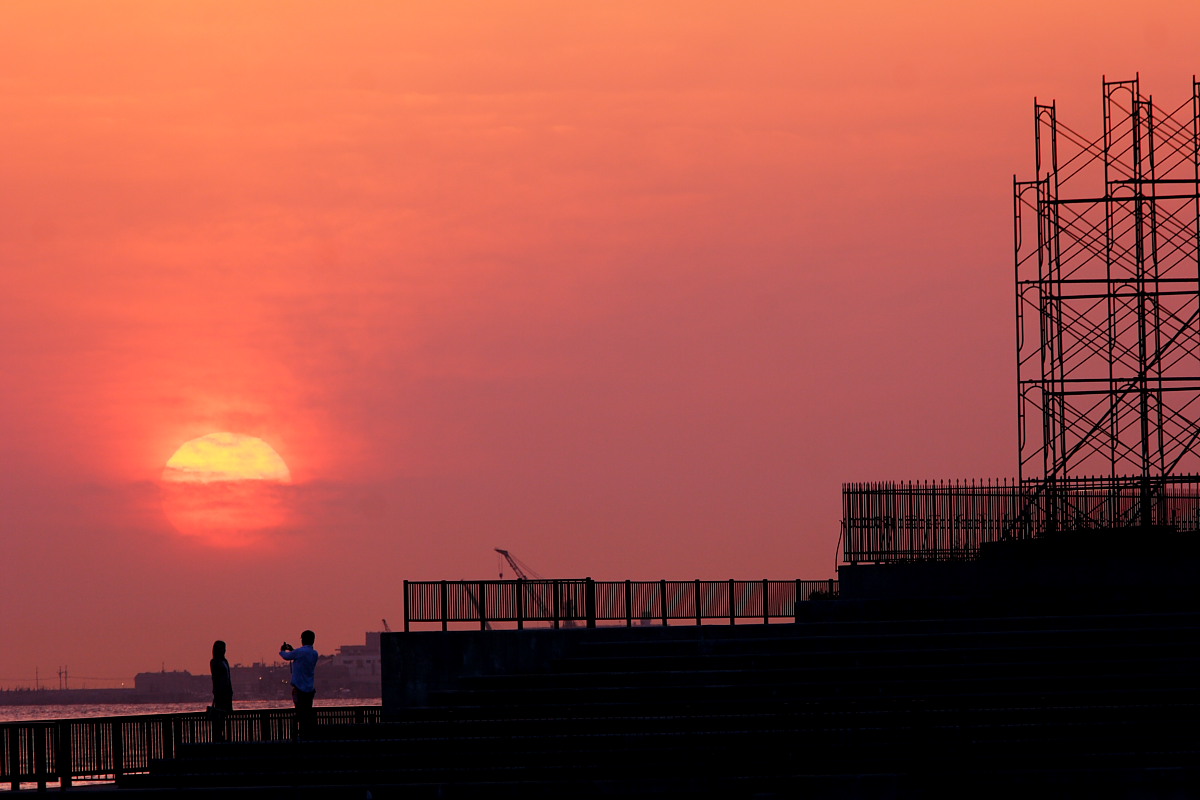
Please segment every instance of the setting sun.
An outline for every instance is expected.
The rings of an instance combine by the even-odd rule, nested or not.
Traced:
[[[290,483],[291,477],[287,465],[274,449],[261,439],[237,433],[218,432],[185,442],[167,462],[163,472],[163,479],[168,481],[209,483],[215,481],[262,480]]]
[[[284,486],[291,483],[291,474],[285,462],[269,444],[258,438],[238,433],[218,432],[185,442],[168,460],[162,472],[163,508],[168,521],[180,533],[218,547],[241,547],[260,541],[264,534],[278,528],[287,520]]]

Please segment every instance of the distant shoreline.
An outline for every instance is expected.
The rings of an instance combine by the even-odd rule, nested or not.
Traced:
[[[0,690],[0,706],[108,704],[141,704],[204,701],[207,697],[167,695],[146,692],[133,688],[81,688],[79,689],[32,689]]]

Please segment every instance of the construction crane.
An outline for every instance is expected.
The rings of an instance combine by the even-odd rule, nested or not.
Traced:
[[[532,579],[541,579],[541,577],[527,565],[511,555],[509,551],[499,548],[494,548],[497,553],[506,561],[519,578],[527,580]],[[504,575],[503,560],[500,564],[499,578],[503,579]]]
[[[471,602],[475,607],[483,620],[483,627],[487,630],[492,630],[492,624],[485,619],[486,611],[478,596],[471,590],[470,582],[463,581],[462,585]]]
[[[545,581],[542,577],[526,564],[515,557],[507,550],[500,548],[494,548],[502,559],[499,566],[499,578],[504,579],[504,561],[508,564],[520,579],[527,580]],[[543,619],[551,618],[550,610],[547,605],[549,598],[545,595],[548,591],[553,592],[558,590],[551,587],[548,581],[542,586],[526,586],[525,591],[538,615]]]

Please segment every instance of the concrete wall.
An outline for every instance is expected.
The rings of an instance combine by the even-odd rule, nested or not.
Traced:
[[[921,601],[947,604],[981,602],[1019,607],[1065,604],[1077,610],[1091,606],[1099,611],[1148,605],[1161,608],[1164,604],[1195,605],[1200,595],[1200,536],[1147,530],[1125,530],[1066,533],[1045,539],[985,545],[976,560],[957,562],[910,561],[891,564],[844,565],[838,569],[841,598],[846,601],[892,602]]]
[[[432,691],[455,688],[463,678],[492,674],[513,673],[534,674],[551,670],[554,659],[579,652],[580,646],[589,642],[622,641],[635,642],[694,641],[701,651],[710,643],[720,639],[786,636],[795,635],[797,625],[785,622],[776,624],[716,625],[692,626],[688,625],[507,630],[480,631],[476,630],[399,632],[385,633],[381,636],[382,676],[382,701],[385,718],[402,718],[404,708],[428,704]]]

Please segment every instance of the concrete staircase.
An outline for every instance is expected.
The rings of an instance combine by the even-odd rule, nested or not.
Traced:
[[[832,621],[769,625],[413,633],[392,635],[390,662],[399,673],[384,692],[389,721],[379,725],[320,728],[313,739],[301,742],[197,745],[122,784],[145,792],[230,790],[328,797],[651,797],[672,796],[864,798],[1035,796],[1192,797],[1200,788],[1200,612]]]

